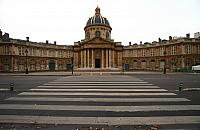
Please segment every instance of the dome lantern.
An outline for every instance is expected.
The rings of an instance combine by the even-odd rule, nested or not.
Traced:
[[[95,15],[97,16],[102,15],[100,13],[100,9],[97,5],[97,8],[95,10]]]
[[[97,8],[95,10],[95,15],[89,18],[86,24],[85,28],[92,26],[100,25],[103,26],[109,27],[111,29],[109,22],[107,19],[108,18],[103,17],[100,12],[100,9],[97,5]]]

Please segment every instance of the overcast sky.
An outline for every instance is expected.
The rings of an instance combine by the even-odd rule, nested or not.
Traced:
[[[164,39],[168,39],[168,36],[185,36],[186,33],[190,33],[193,38],[193,33],[200,31],[200,0],[99,0],[98,4],[101,9],[101,15],[109,20],[112,30],[112,39],[125,45],[129,42],[135,43],[139,43],[139,41],[148,42],[157,41],[158,38]],[[25,39],[28,35],[31,41],[42,42],[49,40],[49,42],[57,41],[57,44],[72,45],[77,41],[84,39],[84,28],[88,19],[94,15],[97,4],[97,0],[0,0],[0,29],[4,32],[8,32],[12,38]]]

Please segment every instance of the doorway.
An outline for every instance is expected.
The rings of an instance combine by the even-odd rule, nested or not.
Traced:
[[[49,63],[49,69],[50,71],[54,71],[55,69],[55,61],[54,60],[50,60]]]
[[[100,59],[95,59],[95,68],[100,68]]]

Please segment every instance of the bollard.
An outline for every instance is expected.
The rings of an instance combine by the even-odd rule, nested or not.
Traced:
[[[12,81],[10,84],[10,91],[14,91],[14,83]]]
[[[179,91],[182,91],[183,85],[182,81],[179,86]]]

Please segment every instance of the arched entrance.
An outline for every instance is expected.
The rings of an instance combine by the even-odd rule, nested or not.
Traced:
[[[54,71],[55,69],[55,61],[51,59],[49,62],[49,69],[50,71]]]
[[[146,69],[146,61],[144,60],[142,60],[141,65],[141,69]]]

